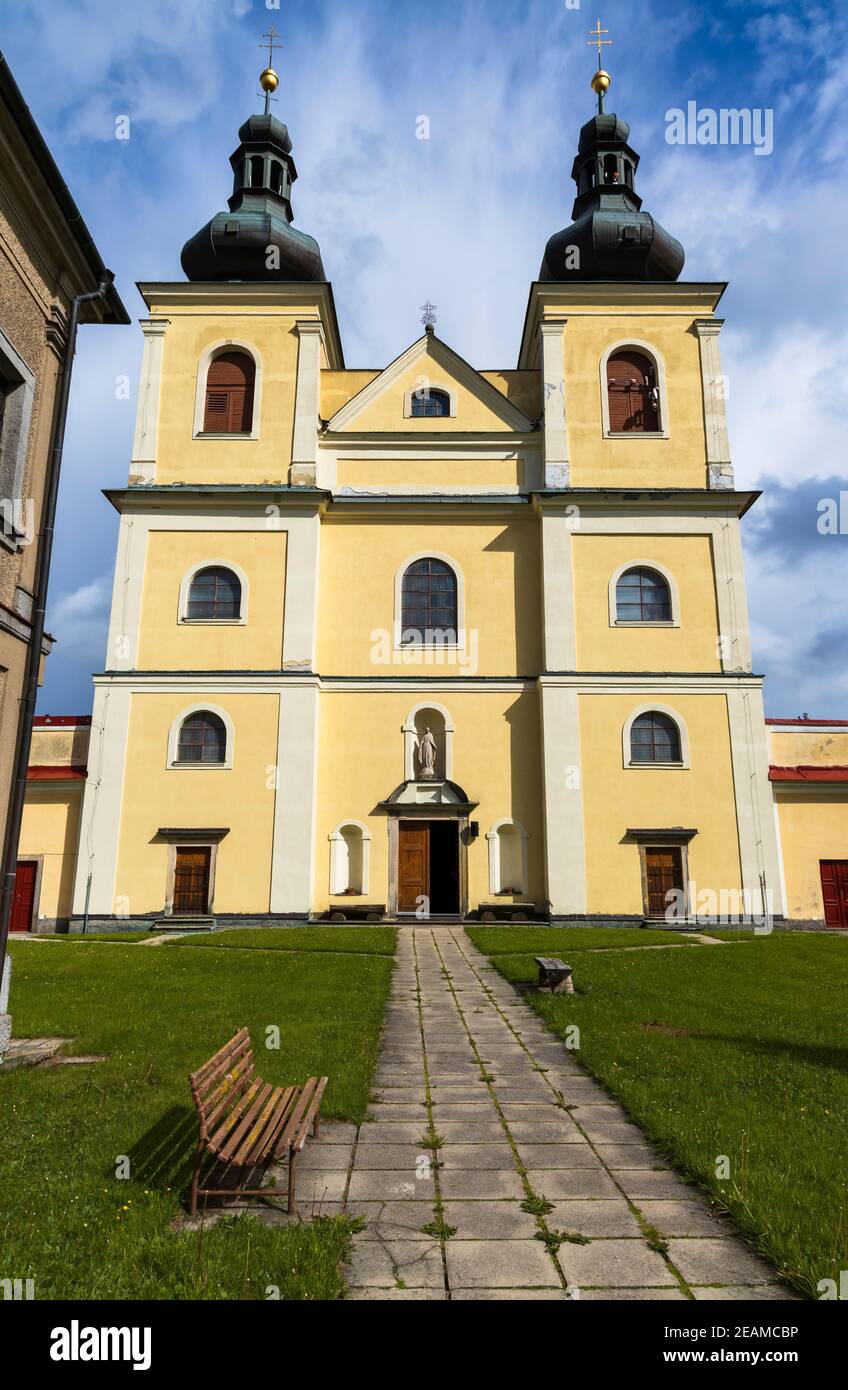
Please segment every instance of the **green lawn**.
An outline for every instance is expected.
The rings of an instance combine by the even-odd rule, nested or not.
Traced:
[[[329,1075],[322,1115],[358,1121],[365,1115],[392,968],[387,930],[376,954],[336,953],[326,947],[336,928],[315,929],[312,949],[261,956],[252,950],[171,950],[103,944],[71,951],[16,942],[11,1002],[16,1036],[72,1036],[71,1053],[107,1055],[105,1062],[80,1067],[20,1068],[0,1073],[0,1278],[34,1278],[36,1298],[265,1298],[269,1286],[288,1299],[331,1299],[343,1295],[339,1264],[349,1239],[349,1222],[332,1218],[311,1226],[267,1230],[254,1217],[229,1219],[198,1234],[173,1234],[170,1224],[179,1211],[197,1131],[186,1077],[243,1024],[250,1028],[260,1074],[273,1081],[301,1081],[309,1074]],[[266,1028],[280,1027],[281,1050],[265,1049]],[[131,1178],[118,1180],[115,1166],[125,1154],[130,1159]]]
[[[242,929],[176,937],[167,944],[182,947],[201,947],[343,953],[363,953],[376,955],[393,956],[395,947],[395,932],[393,928],[379,927],[333,927],[306,927],[271,929]]]
[[[736,944],[672,951],[584,952],[575,959],[576,996],[527,995],[555,1033],[577,1022],[580,1032],[579,1059],[628,1109],[679,1169],[727,1206],[740,1230],[800,1290],[815,1298],[817,1283],[848,1267],[848,1168],[845,1137],[848,1132],[848,941],[807,933],[738,938]],[[500,929],[494,963],[506,978],[516,983],[535,981],[537,970],[521,930]],[[568,956],[571,929],[546,932],[546,953]],[[716,1164],[722,1154],[731,1161],[728,1181],[716,1176]],[[480,945],[481,931],[469,934]]]
[[[509,925],[467,928],[467,933],[478,948],[490,955],[525,953],[543,955],[581,950],[672,944],[693,944],[691,936],[678,931],[650,928],[586,928],[582,927],[566,928]]]

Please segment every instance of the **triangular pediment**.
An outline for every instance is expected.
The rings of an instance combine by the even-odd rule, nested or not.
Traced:
[[[336,412],[326,425],[329,432],[376,433],[421,432],[425,433],[528,432],[534,428],[532,422],[508,398],[435,334],[425,333]],[[451,416],[431,418],[412,417],[410,405],[412,394],[423,389],[442,390],[450,396]]]

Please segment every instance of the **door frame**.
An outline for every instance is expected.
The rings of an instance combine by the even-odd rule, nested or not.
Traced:
[[[453,810],[448,814],[435,814],[425,804],[419,805],[410,803],[409,814],[388,816],[388,842],[389,862],[387,915],[415,919],[415,912],[398,912],[399,853],[400,841],[399,822],[429,822],[449,820],[457,825],[459,866],[458,899],[458,917],[462,919],[468,916],[468,886],[467,849],[469,818],[467,813],[458,814]],[[452,916],[455,914],[439,914]]]
[[[690,920],[692,909],[688,854],[689,841],[698,833],[696,829],[675,828],[665,829],[627,829],[625,836],[626,840],[634,841],[638,844],[643,907],[642,916],[647,920],[655,921],[659,919],[651,916],[648,886],[647,859],[646,851],[650,849],[662,850],[679,849],[681,856],[681,872],[683,885],[685,920]]]
[[[218,845],[207,840],[197,840],[193,841],[181,840],[169,844],[168,849],[167,882],[165,908],[165,916],[172,916],[174,910],[175,880],[177,856],[177,850],[193,850],[202,849],[210,851],[208,892],[206,909],[198,916],[210,916],[213,912],[217,853]]]
[[[33,901],[28,930],[30,934],[37,934],[38,912],[40,904],[44,859],[44,855],[24,854],[19,854],[15,863],[35,863],[36,871],[33,888]]]

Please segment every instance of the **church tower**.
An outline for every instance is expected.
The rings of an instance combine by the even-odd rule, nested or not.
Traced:
[[[642,206],[628,125],[605,109],[608,73],[592,79],[599,109],[579,134],[572,225],[550,237],[530,293],[517,367],[479,372],[442,340],[428,300],[422,333],[380,371],[347,368],[318,243],[292,223],[293,141],[268,104],[278,78],[270,66],[262,76],[267,108],[241,125],[229,203],[183,246],[184,282],[143,283],[145,343],[129,486],[106,494],[121,518],[106,667],[98,674],[72,924],[265,924],[312,919],[460,920],[470,917],[637,923],[667,914],[685,922],[729,894],[782,911],[760,679],[752,670],[739,522],[756,495],[734,489],[719,351],[721,284],[683,281],[684,249]]]

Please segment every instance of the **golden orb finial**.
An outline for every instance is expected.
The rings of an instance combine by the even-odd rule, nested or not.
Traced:
[[[279,78],[277,73],[272,67],[267,67],[260,75],[260,85],[263,91],[267,93],[271,93],[275,91],[279,84]]]
[[[591,81],[591,86],[598,97],[598,111],[603,114],[603,108],[604,97],[610,86],[612,80],[609,74],[601,65],[603,56],[602,51],[603,46],[611,46],[612,41],[603,37],[610,30],[602,28],[600,19],[598,18],[596,29],[589,32],[589,46],[596,46],[598,51],[599,67]]]

